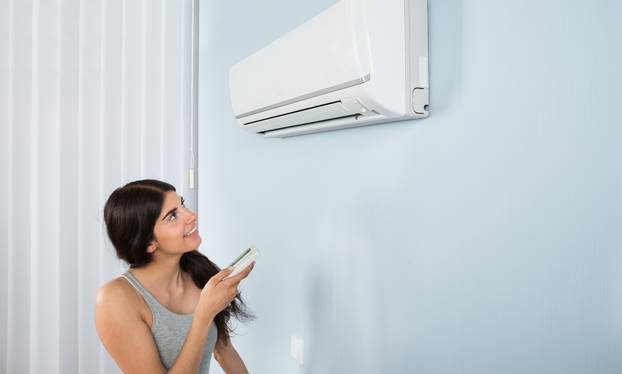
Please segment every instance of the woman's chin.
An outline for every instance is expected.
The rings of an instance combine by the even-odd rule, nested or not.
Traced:
[[[197,235],[196,237],[188,238],[185,239],[186,243],[191,243],[192,248],[196,249],[202,242],[202,238],[201,237]]]

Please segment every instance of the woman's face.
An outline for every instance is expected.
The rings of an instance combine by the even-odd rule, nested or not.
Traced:
[[[158,250],[171,254],[176,254],[185,253],[197,249],[201,242],[201,237],[199,236],[197,224],[197,215],[183,205],[183,199],[174,191],[165,192],[165,200],[154,229],[155,240],[149,247],[149,253]]]

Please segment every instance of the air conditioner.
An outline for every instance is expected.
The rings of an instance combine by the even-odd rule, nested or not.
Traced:
[[[241,128],[270,137],[282,137],[424,117],[428,116],[427,0],[343,0],[231,67],[229,73],[230,93],[234,116]]]

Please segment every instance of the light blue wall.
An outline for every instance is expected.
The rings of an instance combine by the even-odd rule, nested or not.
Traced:
[[[253,373],[475,373],[622,373],[622,85],[622,2],[613,1],[429,1],[431,116],[427,119],[284,139],[264,139],[235,127],[230,107],[227,79],[228,67],[333,3],[329,0],[203,1],[201,7],[199,170],[199,209],[204,252],[223,266],[251,242],[262,251],[255,270],[242,289],[258,318],[233,341]],[[288,353],[291,334],[304,338],[306,365],[300,369]]]

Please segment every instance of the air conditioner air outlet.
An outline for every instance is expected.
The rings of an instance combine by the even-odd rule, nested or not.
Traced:
[[[314,124],[327,123],[334,123],[334,121],[348,119],[355,119],[363,114],[357,113],[358,114],[349,115],[340,117],[332,118],[320,121],[309,122],[296,125],[287,126],[279,128],[275,128],[270,130],[258,132],[261,134],[265,135],[268,133],[277,131],[288,130]]]
[[[339,100],[318,105],[264,118],[243,123],[244,126],[258,133],[263,133],[270,130],[290,128],[313,123],[344,118],[354,118],[368,111],[356,101],[349,100],[349,102],[346,106],[343,101]]]

